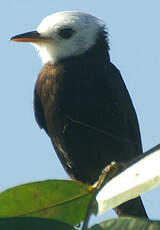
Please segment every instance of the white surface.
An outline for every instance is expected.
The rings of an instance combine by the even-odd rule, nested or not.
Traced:
[[[158,150],[142,159],[136,163],[114,178],[104,186],[104,187],[98,194],[96,198],[98,203],[98,215],[100,215],[105,212],[121,204],[122,203],[134,198],[145,192],[154,188],[160,185],[160,149],[158,149]]]

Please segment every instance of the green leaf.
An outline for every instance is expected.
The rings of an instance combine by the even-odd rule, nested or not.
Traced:
[[[90,200],[93,194],[88,192],[88,186],[83,184],[71,181],[63,180],[47,180],[49,181],[36,182],[18,186],[5,191],[0,194],[0,217],[24,217],[28,216],[33,217],[50,218],[65,222],[71,225],[75,225],[80,223],[84,219],[87,207]]]
[[[128,217],[124,217],[122,218],[116,219],[112,219],[101,223],[94,226],[89,229],[92,230],[137,230],[135,229],[142,230],[159,230],[160,228],[160,221],[152,221],[147,219],[135,218]]]
[[[49,219],[35,218],[29,217],[24,218],[20,218],[16,217],[17,218],[0,218],[0,229],[7,230],[15,230],[13,229],[20,230],[36,230],[34,229],[43,230],[54,230],[52,229],[59,230],[74,230],[74,228],[65,223],[54,220]]]

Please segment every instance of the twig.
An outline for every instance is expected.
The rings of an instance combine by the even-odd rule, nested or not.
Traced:
[[[100,176],[98,181],[94,184],[92,188],[93,188],[93,195],[91,200],[88,206],[85,218],[83,225],[82,230],[86,230],[88,229],[88,225],[90,217],[93,212],[93,208],[95,205],[95,199],[100,189],[111,179],[120,172],[123,171],[121,170],[127,167],[123,164],[114,162],[109,165],[105,167],[105,168],[102,172],[101,176]]]

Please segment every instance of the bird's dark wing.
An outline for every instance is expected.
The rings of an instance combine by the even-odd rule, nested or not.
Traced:
[[[140,133],[139,126],[136,113],[130,97],[127,89],[119,71],[113,64],[111,64],[109,70],[110,73],[108,74],[109,78],[107,78],[108,83],[111,88],[112,99],[114,103],[114,104],[117,108],[118,113],[122,119],[123,117],[124,119],[124,128],[126,128],[128,138],[133,146],[135,151],[134,156],[135,158],[137,154],[143,153],[142,152],[142,146]],[[144,206],[140,197],[135,198],[137,199],[130,200],[126,202],[115,208],[115,210],[118,216],[123,216],[127,215],[128,216],[143,217],[147,218],[147,215]],[[108,69],[105,71],[108,72]]]
[[[121,117],[124,118],[124,127],[127,131],[127,135],[129,139],[132,143],[134,147],[135,151],[135,157],[137,153],[138,154],[142,153],[142,146],[140,133],[138,121],[136,113],[129,94],[124,82],[122,78],[119,70],[112,64],[110,66],[108,77],[109,76],[107,84],[111,85],[110,86],[110,94],[112,98],[114,104],[117,108],[117,110]]]
[[[115,66],[111,64],[110,69],[110,74],[107,76],[110,76],[109,80],[110,82],[111,92],[115,92],[112,96],[112,98],[118,108],[117,107],[117,111],[118,109],[120,114],[124,114],[121,117],[125,119],[124,121],[125,127],[127,131],[127,135],[132,144],[134,148],[135,152],[133,157],[136,157],[136,155],[142,153],[142,146],[140,133],[139,126],[136,113],[127,89],[119,71]],[[128,201],[115,208],[115,210],[118,216],[123,216],[127,215],[128,216],[143,217],[147,218],[147,215],[144,206],[140,197]],[[118,89],[113,89],[113,87],[118,87]]]

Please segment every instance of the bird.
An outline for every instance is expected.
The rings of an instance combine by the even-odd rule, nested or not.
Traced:
[[[34,95],[34,110],[36,120],[40,128],[44,130],[50,138],[56,153],[65,170],[72,179],[90,185],[94,184],[98,179],[101,174],[104,167],[112,162],[126,162],[143,153],[140,131],[137,116],[130,96],[120,72],[111,61],[109,51],[110,51],[108,30],[105,25],[104,21],[90,14],[77,11],[61,11],[45,17],[35,31],[25,33],[17,35],[11,38],[11,41],[20,42],[28,42],[35,46],[39,53],[43,66],[39,74],[35,84]],[[115,208],[115,210],[118,216],[126,216],[141,217],[148,218],[140,196],[123,204]]]

